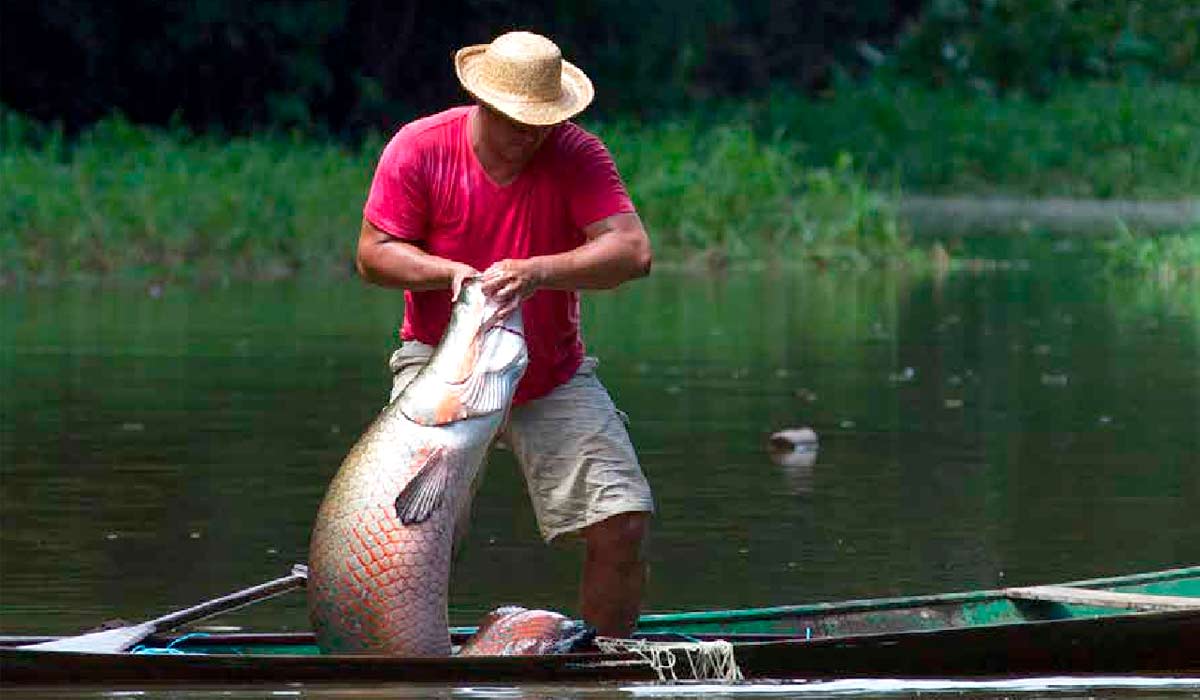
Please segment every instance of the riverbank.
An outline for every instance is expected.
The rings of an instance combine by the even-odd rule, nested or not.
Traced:
[[[1096,200],[1054,198],[1039,199],[1006,197],[942,197],[919,195],[909,195],[900,198],[898,212],[917,236],[1027,235],[1032,231],[1068,236],[1108,237],[1127,229],[1149,232],[1180,231],[1200,232],[1200,198],[1170,201]]]
[[[1200,110],[1200,92],[1187,86],[1078,85],[1041,103],[1023,98],[971,98],[901,86],[844,87],[818,100],[781,94],[762,101],[699,107],[691,113],[647,123],[623,119],[589,124],[609,145],[654,239],[658,260],[667,264],[809,263],[853,267],[942,264],[944,251],[972,258],[972,241],[955,247],[927,239],[926,233],[960,236],[919,212],[936,210],[921,196],[951,194],[988,207],[981,221],[994,230],[1003,219],[1028,238],[1059,231],[1000,203],[1070,197],[1070,209],[1121,206],[1113,203],[1077,204],[1078,200],[1129,199],[1134,212],[1149,206],[1137,202],[1194,197],[1200,190],[1200,128],[1189,117]],[[119,276],[272,278],[306,272],[343,274],[349,269],[361,207],[383,136],[375,135],[353,144],[277,132],[236,138],[140,127],[112,117],[73,139],[9,113],[0,114],[0,278],[9,281]],[[1118,215],[1109,226],[1096,218],[1058,217],[1098,239],[1084,243],[1109,265],[1126,270],[1158,270],[1165,264],[1187,275],[1200,271],[1200,231],[1184,225],[1175,236],[1158,237],[1163,219]],[[935,216],[948,225],[966,223],[961,204]]]

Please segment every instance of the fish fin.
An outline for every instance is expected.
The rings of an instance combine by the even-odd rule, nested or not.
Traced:
[[[489,372],[477,372],[469,376],[465,381],[458,385],[458,400],[461,406],[460,417],[467,418],[492,414],[506,409],[511,398],[506,386],[511,380],[502,374]]]
[[[450,481],[451,472],[449,461],[444,458],[443,451],[440,447],[430,451],[423,464],[401,491],[394,502],[397,516],[403,525],[407,526],[425,522],[441,504]]]

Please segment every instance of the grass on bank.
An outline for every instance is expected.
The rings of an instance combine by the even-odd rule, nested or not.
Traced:
[[[808,162],[830,162],[839,152],[851,153],[875,185],[897,183],[910,192],[963,195],[1007,195],[1117,199],[1168,199],[1200,196],[1200,86],[1183,84],[1065,83],[1044,101],[1016,94],[1001,98],[875,82],[835,88],[829,98],[815,102],[790,94],[780,94],[754,108],[753,117],[764,129],[783,129],[787,140],[801,143]]]
[[[53,133],[38,146],[8,144],[0,158],[0,247],[4,277],[58,278],[82,274],[154,274],[218,276],[280,276],[298,271],[349,270],[363,203],[382,140],[375,138],[354,150],[334,143],[271,135],[226,140],[136,127],[116,117],[100,123],[71,145]],[[726,125],[698,131],[696,127],[672,125],[634,130],[604,129],[619,159],[627,181],[654,236],[661,261],[685,261],[698,253],[720,251],[715,258],[764,259],[777,255],[796,260],[813,257],[863,264],[905,254],[904,243],[887,199],[868,190],[845,157],[831,168],[805,168],[786,143],[760,141],[748,127]]]
[[[1046,103],[1012,99],[968,99],[910,88],[867,85],[816,101],[781,95],[760,103],[705,111],[648,125],[620,120],[592,125],[610,146],[654,237],[659,261],[711,260],[804,261],[862,266],[926,261],[930,243],[906,236],[892,206],[899,188],[939,192],[1172,197],[1200,194],[1200,128],[1183,116],[1200,112],[1196,91],[1172,86],[1082,86]],[[301,271],[348,271],[363,200],[383,138],[376,135],[355,146],[276,133],[233,139],[132,126],[118,117],[104,121],[68,144],[60,132],[36,126],[11,113],[1,113],[0,126],[0,276],[7,279],[108,275],[278,276]],[[1194,271],[1200,267],[1200,231],[1151,240],[1131,234],[1086,245],[1115,269],[1154,270],[1165,264]]]

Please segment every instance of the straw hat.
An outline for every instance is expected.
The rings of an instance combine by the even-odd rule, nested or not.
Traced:
[[[594,90],[590,80],[580,69],[563,59],[559,47],[546,37],[528,32],[518,31],[501,35],[489,44],[473,45],[457,50],[455,57],[456,73],[463,87],[475,98],[520,123],[537,126],[558,124],[581,112],[594,98]]]

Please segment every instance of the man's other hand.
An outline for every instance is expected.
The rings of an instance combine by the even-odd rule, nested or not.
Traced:
[[[505,318],[509,316],[542,285],[543,277],[540,268],[535,259],[505,259],[492,264],[482,274],[482,290],[496,301],[502,306],[498,317]]]

